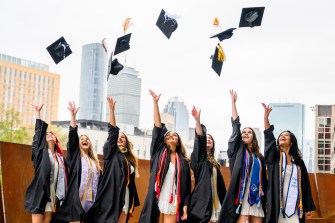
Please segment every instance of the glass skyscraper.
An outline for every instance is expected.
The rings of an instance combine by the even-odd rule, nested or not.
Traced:
[[[184,143],[188,141],[189,139],[189,113],[187,108],[182,99],[178,97],[174,97],[170,99],[169,99],[168,103],[165,107],[162,113],[167,113],[173,116],[174,118],[174,131],[178,133],[182,139]]]
[[[295,135],[297,139],[299,148],[303,154],[305,153],[304,148],[305,144],[304,140],[305,136],[304,137],[305,129],[305,108],[304,104],[298,103],[270,103],[270,105],[273,108],[269,118],[271,124],[273,124],[275,128],[274,131],[274,135],[277,139],[280,133],[287,130],[291,131]]]
[[[103,121],[103,113],[105,105],[106,100],[105,96],[107,68],[107,57],[106,53],[100,43],[93,43],[82,46],[82,51],[81,73],[80,86],[80,96],[79,105],[80,107],[78,117],[80,119]]]
[[[117,75],[110,75],[107,86],[107,96],[115,100],[117,104],[115,108],[115,119],[118,124],[130,125],[135,127],[139,127],[140,108],[141,88],[141,80],[139,77],[139,72],[132,68],[128,67],[124,67]],[[109,108],[106,109],[106,121],[110,120],[109,119]]]

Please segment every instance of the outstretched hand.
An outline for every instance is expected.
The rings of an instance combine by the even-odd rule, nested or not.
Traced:
[[[232,90],[230,90],[231,99],[232,103],[236,103],[237,99],[237,95],[236,91]]]
[[[152,95],[154,102],[158,103],[157,102],[159,101],[161,94],[157,95],[155,92],[150,89],[149,88],[149,93]]]
[[[40,112],[42,109],[44,105],[45,104],[38,105],[40,104],[30,104],[34,107],[35,111],[36,112]]]
[[[264,115],[265,117],[269,117],[270,112],[272,111],[272,107],[268,105],[264,104],[266,103],[261,103],[264,109]]]
[[[201,108],[199,111],[198,111],[194,105],[191,112],[191,113],[194,118],[196,121],[200,121]]]
[[[68,109],[70,110],[71,114],[71,115],[76,116],[77,113],[80,107],[76,108],[75,103],[72,101],[73,102],[69,101],[68,104]]]
[[[107,97],[107,99],[109,106],[110,110],[113,110],[114,112],[116,101],[109,97]]]

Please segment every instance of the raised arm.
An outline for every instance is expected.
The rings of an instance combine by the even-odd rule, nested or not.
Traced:
[[[43,108],[44,104],[39,105],[37,104],[32,104],[32,105],[34,108],[36,121],[35,128],[35,133],[33,138],[32,147],[32,159],[35,169],[38,165],[42,154],[41,153],[43,149],[41,146],[42,140],[45,138],[46,130],[48,126],[45,122],[41,120],[40,113],[41,109]]]
[[[70,123],[68,140],[67,147],[67,162],[71,165],[73,160],[80,151],[79,148],[79,138],[77,130],[78,129],[76,123],[76,115],[79,109],[79,107],[77,108],[74,102],[70,102],[69,100],[68,105],[68,107],[67,107],[70,112],[71,116],[71,120]]]
[[[158,102],[160,98],[161,94],[157,95],[154,91],[150,90],[149,89],[149,93],[152,95],[154,106],[154,123],[156,127],[161,128],[162,128],[162,126],[160,114],[159,109]]]
[[[273,164],[275,160],[278,153],[276,146],[276,141],[273,133],[274,127],[273,125],[270,125],[269,118],[269,116],[272,110],[272,107],[263,103],[262,104],[262,105],[264,109],[264,128],[265,126],[264,134],[265,146],[264,155],[266,164],[270,164],[269,165]]]
[[[115,112],[115,105],[116,101],[109,97],[107,99],[109,105],[110,113],[109,123],[114,127],[116,127]]]
[[[236,119],[238,116],[236,105],[237,98],[237,94],[236,91],[232,90],[230,90],[231,99],[232,103],[232,116],[233,120],[237,120]]]
[[[232,105],[232,127],[233,127],[231,136],[230,136],[228,144],[228,151],[227,151],[229,159],[234,158],[241,143],[241,133],[240,129],[241,125],[239,121],[239,118],[236,107],[237,95],[237,94],[234,90],[230,90],[231,99]],[[234,162],[234,160],[231,161]]]
[[[196,133],[194,141],[194,146],[193,151],[191,155],[191,167],[194,172],[195,176],[197,173],[197,167],[199,163],[205,160],[206,160],[206,146],[207,142],[206,135],[206,130],[205,126],[201,125],[200,118],[201,110],[198,111],[195,107],[194,105],[192,111],[192,116],[194,117],[196,126],[195,133]]]
[[[272,110],[272,107],[268,105],[264,104],[266,103],[261,103],[264,109],[264,126],[265,130],[269,129],[270,127],[269,116]]]
[[[118,141],[119,129],[116,125],[115,112],[115,107],[116,101],[109,97],[107,99],[108,105],[109,103],[110,115],[108,127],[108,136],[107,141],[104,146],[103,149],[103,154],[104,160],[110,160],[114,153],[116,152],[118,148],[117,141]]]
[[[198,111],[195,107],[194,105],[192,111],[192,116],[193,116],[195,120],[196,130],[196,134],[200,136],[204,134],[203,133],[201,126],[200,119],[201,110]]]

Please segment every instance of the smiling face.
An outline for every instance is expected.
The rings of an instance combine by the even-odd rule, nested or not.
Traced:
[[[165,136],[165,142],[168,147],[173,150],[174,149],[179,145],[179,137],[177,133],[175,132],[169,131],[171,132],[167,132]]]
[[[47,142],[51,141],[56,142],[56,137],[53,133],[49,132],[47,132],[46,135],[46,140]]]
[[[117,143],[119,147],[121,147],[125,148],[126,146],[127,141],[126,138],[125,134],[121,132],[119,132],[118,140]]]
[[[280,148],[289,148],[291,144],[291,134],[289,132],[285,131],[283,132],[279,135],[278,142],[278,144]]]
[[[206,144],[207,152],[211,152],[211,151],[214,146],[214,141],[211,135],[207,134],[206,137],[206,142],[207,142]]]
[[[83,135],[81,137],[80,135],[79,141],[79,145],[82,150],[87,154],[91,146],[91,142],[89,138],[87,137],[89,136]]]
[[[253,138],[253,133],[251,129],[249,128],[244,128],[242,131],[242,140],[244,144],[249,145],[252,143],[254,136]]]

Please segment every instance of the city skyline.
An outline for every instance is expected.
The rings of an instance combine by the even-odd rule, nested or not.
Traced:
[[[124,34],[122,24],[126,17],[130,17],[133,24],[126,33],[131,33],[130,50],[117,56],[120,62],[139,71],[142,82],[141,96],[140,127],[149,129],[153,127],[152,99],[148,92],[148,88],[162,94],[159,104],[162,109],[171,97],[181,96],[190,112],[193,105],[202,110],[202,121],[213,135],[219,147],[225,149],[231,132],[230,116],[231,108],[229,89],[235,89],[238,94],[237,106],[242,125],[256,127],[263,129],[263,109],[260,103],[279,102],[301,103],[306,105],[306,138],[314,138],[314,112],[309,108],[317,104],[335,104],[332,90],[335,79],[333,62],[335,58],[333,40],[335,36],[335,28],[331,23],[335,18],[335,14],[331,11],[335,6],[335,2],[330,0],[320,2],[299,0],[295,1],[284,0],[279,2],[261,0],[252,2],[238,1],[220,1],[212,0],[190,4],[176,0],[162,1],[146,1],[150,6],[150,10],[143,9],[143,2],[130,0],[120,1],[108,1],[102,0],[99,4],[84,0],[79,2],[73,1],[32,0],[27,2],[15,0],[4,3],[0,10],[0,24],[4,33],[1,37],[0,46],[1,53],[12,56],[49,65],[50,72],[60,74],[59,120],[68,120],[67,102],[72,100],[79,104],[81,46],[90,43],[100,43],[103,38],[107,38],[108,48],[108,55],[114,50],[116,39]],[[212,69],[210,57],[213,53],[218,40],[208,38],[221,30],[212,25],[214,17],[218,17],[222,30],[238,26],[242,7],[266,6],[261,27],[235,29],[233,37],[221,43],[227,57],[219,78]],[[45,48],[62,35],[69,43],[73,53],[56,66]],[[162,34],[155,24],[161,9],[178,16],[178,27],[169,40]],[[110,13],[110,6],[118,9]],[[194,121],[190,118],[190,126],[194,125]]]

